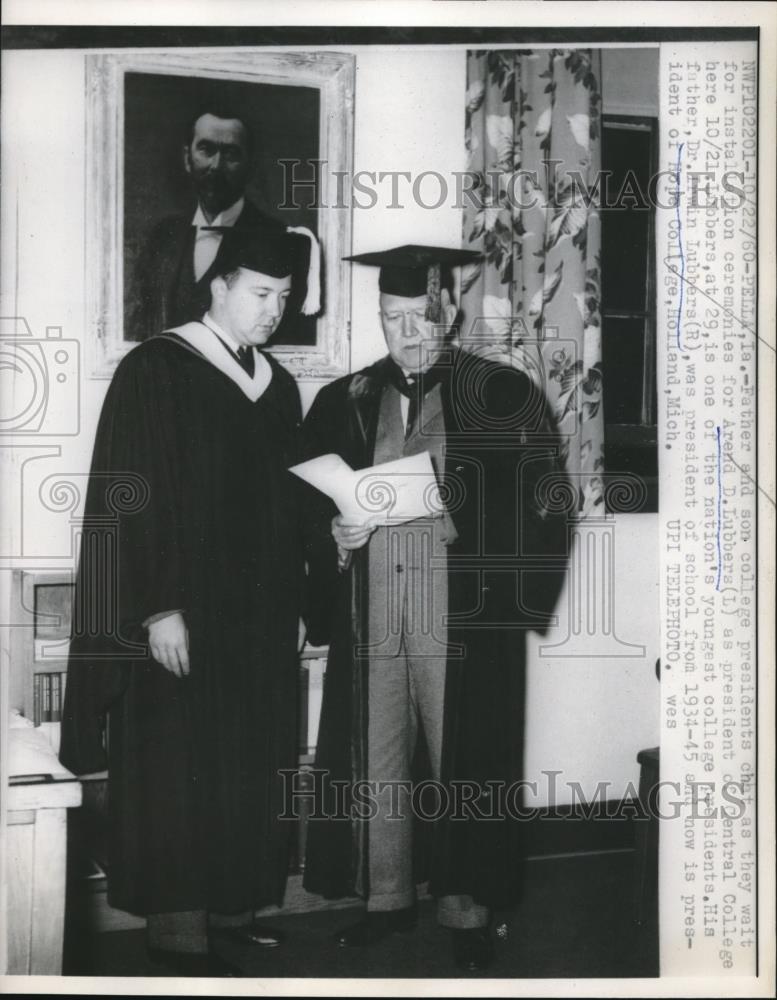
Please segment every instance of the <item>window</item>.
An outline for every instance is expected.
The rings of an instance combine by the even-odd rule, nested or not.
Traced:
[[[602,314],[605,433],[605,469],[610,476],[621,472],[639,475],[647,488],[647,501],[641,510],[657,512],[658,474],[656,408],[656,326],[654,232],[655,223],[651,181],[657,170],[657,119],[614,115],[603,117],[602,144],[602,165],[605,181],[602,188]]]

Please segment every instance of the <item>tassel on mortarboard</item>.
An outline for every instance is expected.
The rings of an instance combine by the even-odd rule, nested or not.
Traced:
[[[425,315],[426,321],[436,325],[439,324],[441,315],[441,267],[439,263],[435,263],[428,267],[427,278],[427,301]]]
[[[305,315],[314,315],[320,311],[321,305],[320,278],[320,249],[318,241],[312,231],[305,227],[299,226],[297,227],[287,227],[286,232],[306,237],[310,245],[308,270],[306,282],[306,296],[300,311]]]

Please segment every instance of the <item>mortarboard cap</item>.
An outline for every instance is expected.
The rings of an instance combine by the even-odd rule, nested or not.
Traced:
[[[219,270],[222,275],[239,268],[244,268],[277,278],[292,276],[294,280],[306,281],[307,294],[301,311],[308,316],[320,310],[320,259],[318,242],[311,231],[303,227],[284,228],[280,225],[271,228],[251,229],[236,227],[207,227],[223,232],[223,237],[219,255]]]
[[[411,298],[427,294],[427,320],[437,323],[440,319],[440,289],[444,287],[451,288],[450,268],[472,262],[481,258],[481,254],[475,251],[420,245],[405,245],[388,250],[354,255],[343,259],[380,268],[379,287],[381,292]]]

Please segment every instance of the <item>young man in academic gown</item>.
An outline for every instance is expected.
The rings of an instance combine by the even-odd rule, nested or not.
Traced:
[[[369,521],[349,524],[311,487],[309,521],[315,528],[308,556],[313,584],[309,636],[314,644],[330,643],[316,763],[316,809],[328,818],[310,819],[304,882],[307,889],[332,898],[355,893],[367,899],[364,918],[336,934],[340,947],[369,945],[394,932],[411,930],[416,921],[416,883],[428,877],[440,923],[452,929],[455,963],[469,971],[486,968],[494,955],[489,926],[493,909],[513,905],[521,895],[520,824],[509,819],[521,805],[513,784],[522,778],[525,630],[544,630],[551,619],[563,577],[567,543],[566,514],[557,501],[566,494],[558,444],[542,393],[525,374],[454,348],[448,337],[456,316],[448,268],[473,259],[471,252],[410,246],[350,259],[380,267],[380,318],[389,354],[376,363],[321,389],[303,425],[305,458],[336,452],[355,470],[428,451],[438,478],[445,510],[403,525],[376,527]],[[423,776],[442,783],[426,800],[411,791]]]
[[[85,511],[60,759],[79,775],[108,767],[109,811],[108,901],[112,906],[146,916],[151,957],[189,975],[238,975],[208,948],[208,918],[221,915],[235,937],[266,947],[281,943],[273,929],[245,925],[255,909],[282,902],[287,870],[287,831],[278,819],[283,807],[279,769],[295,766],[297,657],[304,569],[295,489],[286,468],[297,458],[300,404],[294,379],[262,348],[279,325],[306,242],[301,237],[236,231],[225,234],[221,269],[211,282],[211,306],[201,320],[161,333],[135,348],[120,362],[107,393],[97,432]],[[109,732],[106,758],[102,728],[107,713]]]

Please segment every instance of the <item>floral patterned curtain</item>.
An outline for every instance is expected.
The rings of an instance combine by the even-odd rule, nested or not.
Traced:
[[[600,166],[600,55],[593,50],[471,51],[467,57],[466,139],[471,177],[464,207],[464,245],[481,250],[485,259],[463,276],[463,347],[523,369],[542,386],[555,413],[564,446],[567,469],[579,492],[579,513],[603,512],[603,428],[600,301],[600,229],[595,197]]]

